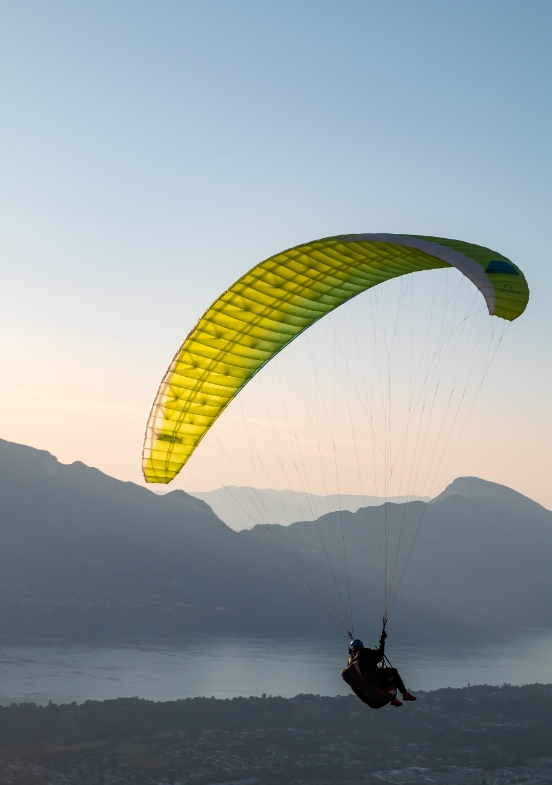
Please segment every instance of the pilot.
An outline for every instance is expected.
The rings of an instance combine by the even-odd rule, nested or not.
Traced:
[[[375,649],[366,648],[361,640],[357,639],[352,640],[349,645],[349,657],[348,664],[356,666],[363,680],[381,690],[385,690],[392,686],[396,687],[402,694],[403,701],[415,701],[416,699],[406,688],[399,673],[395,668],[380,665],[384,660],[385,639],[388,637],[384,629],[380,637],[379,647]],[[403,706],[402,702],[395,697],[389,702],[394,706]]]

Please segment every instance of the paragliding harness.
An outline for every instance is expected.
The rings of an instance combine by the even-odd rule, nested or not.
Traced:
[[[371,683],[362,677],[357,663],[353,663],[341,671],[341,676],[358,698],[367,705],[374,709],[382,708],[397,696],[397,688],[394,684],[384,689]],[[376,667],[383,671],[392,666],[384,653],[382,663]],[[382,631],[385,631],[385,619]]]

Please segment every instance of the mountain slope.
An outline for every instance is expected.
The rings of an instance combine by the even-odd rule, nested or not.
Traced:
[[[479,626],[497,629],[540,627],[552,628],[552,512],[519,493],[500,485],[477,480],[476,484],[470,482],[470,497],[455,493],[436,499],[432,505],[425,529],[413,557],[403,588],[431,607],[441,607],[445,602],[459,620],[474,622]]]
[[[268,637],[337,635],[336,629],[322,610],[282,576],[290,567],[280,553],[275,553],[264,526],[237,533],[224,524],[205,503],[179,490],[162,496],[133,484],[120,482],[80,463],[62,465],[49,453],[0,440],[0,633],[5,636],[62,638],[73,640],[165,639],[193,635],[234,635]],[[426,524],[401,587],[390,622],[396,640],[429,635],[448,641],[478,637],[486,633],[509,635],[528,627],[552,627],[552,513],[509,488],[473,478],[460,478],[430,504],[389,505],[399,516],[410,510],[428,513]],[[332,592],[336,581],[351,596],[358,633],[375,635],[381,618],[380,589],[369,557],[367,531],[385,507],[368,507],[356,512],[330,513],[315,521],[299,522],[282,528],[295,543],[301,571],[309,562],[323,592]],[[318,529],[331,532],[341,525],[347,552],[348,580],[342,563],[337,562],[333,575],[312,543]],[[303,586],[292,573],[294,584]]]
[[[0,630],[5,634],[84,638],[140,636],[176,636],[186,634],[296,634],[303,629],[313,630],[320,623],[306,598],[296,597],[294,590],[240,542],[239,537],[217,518],[206,504],[178,490],[162,497],[131,483],[120,482],[78,462],[66,467],[48,453],[0,440],[0,573],[1,577]]]
[[[406,505],[388,505],[388,517],[399,519],[408,512],[414,520],[427,516],[419,539],[401,583],[390,622],[401,627],[427,629],[428,619],[430,628],[445,630],[448,636],[453,635],[455,628],[462,637],[469,627],[474,634],[506,634],[532,627],[552,629],[552,513],[524,496],[506,487],[473,478],[460,478],[451,485],[452,493],[445,492],[430,504],[412,502]],[[373,564],[371,554],[383,511],[382,507],[322,516],[316,523],[299,522],[285,528],[286,542],[292,543],[295,551],[309,553],[312,574],[320,584],[326,571],[326,551],[316,543],[321,543],[320,531],[325,541],[331,544],[332,532],[339,532],[343,526],[349,582],[353,585],[353,604],[357,604],[355,616],[362,612],[362,605],[370,605],[380,611],[379,598],[382,584],[376,578],[376,571],[381,572],[381,564]],[[261,527],[239,533],[245,541],[254,541],[257,549],[277,560],[280,570],[294,572],[277,552]],[[336,563],[344,565],[339,546],[334,552]],[[344,596],[348,588],[342,579],[339,589]],[[331,581],[327,576],[326,591],[331,593]],[[421,620],[414,608],[424,608]],[[470,497],[459,495],[459,490],[470,493]],[[373,610],[371,624],[378,616]]]

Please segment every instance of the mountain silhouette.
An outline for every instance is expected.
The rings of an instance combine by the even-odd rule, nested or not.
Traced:
[[[244,545],[205,503],[178,490],[161,496],[131,483],[118,481],[79,462],[64,466],[46,452],[0,440],[0,568],[2,591],[0,597],[0,631],[4,635],[80,639],[176,637],[191,634],[298,635],[313,615],[310,604]]]
[[[299,520],[313,520],[328,513],[344,509],[355,513],[360,507],[381,505],[382,501],[381,497],[353,494],[329,494],[325,496],[302,491],[278,490],[267,488],[260,489],[247,486],[225,486],[206,492],[192,491],[191,495],[206,502],[225,523],[237,531],[262,523],[287,525]],[[388,501],[399,502],[406,501],[407,497],[394,497]],[[409,497],[426,501],[428,497]]]
[[[451,496],[456,495],[471,499],[488,499],[497,498],[517,504],[532,504],[544,511],[545,508],[522,494],[506,486],[493,482],[480,479],[476,477],[459,477],[452,482],[445,490],[431,501],[431,503],[439,502]]]
[[[400,624],[423,631],[440,626],[447,637],[454,636],[455,630],[464,636],[468,627],[475,636],[510,634],[532,628],[552,629],[552,572],[549,567],[552,550],[552,513],[532,500],[505,486],[471,477],[457,479],[429,504],[417,501],[399,505],[391,503],[350,512],[334,513],[323,516],[315,522],[299,522],[285,528],[285,541],[297,551],[308,548],[313,561],[319,560],[320,572],[312,571],[316,579],[322,573],[326,556],[324,548],[310,543],[331,542],[331,533],[343,527],[346,550],[348,579],[352,587],[353,603],[359,605],[359,598],[377,597],[381,589],[369,576],[378,569],[367,557],[374,549],[374,535],[385,513],[390,520],[423,520],[420,536],[400,583],[393,615],[400,617]],[[260,527],[239,533],[243,539],[253,541],[260,552],[274,551],[273,559],[279,558]],[[425,610],[421,620],[410,612],[409,603]],[[277,566],[286,572],[285,558],[281,556]],[[354,609],[356,616],[363,611],[361,606]],[[378,622],[373,612],[369,624]],[[342,594],[347,589],[341,581]]]
[[[322,609],[308,599],[308,591],[271,544],[263,526],[236,533],[220,520],[206,503],[180,490],[161,495],[131,483],[119,481],[79,462],[64,466],[48,452],[0,440],[0,633],[5,637],[83,641],[169,640],[190,636],[309,637],[339,634]],[[435,638],[448,642],[488,635],[513,635],[526,628],[552,628],[552,573],[549,566],[552,543],[552,513],[509,488],[474,478],[460,478],[429,504],[419,501],[388,506],[397,513],[423,511],[426,522],[394,606],[390,626],[398,639]],[[381,617],[379,589],[367,552],[367,525],[382,513],[383,506],[321,516],[317,521],[297,522],[285,528],[286,537],[297,540],[298,552],[313,526],[332,528],[339,514],[347,550],[350,588],[358,630],[377,632]],[[320,572],[321,589],[330,591],[332,579]],[[336,581],[344,583],[343,568],[336,564]]]

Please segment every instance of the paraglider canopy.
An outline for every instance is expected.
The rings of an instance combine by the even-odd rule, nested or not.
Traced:
[[[388,280],[416,272],[454,266],[477,287],[485,299],[489,314],[512,322],[525,310],[529,295],[527,283],[521,270],[507,258],[487,248],[455,240],[411,235],[379,234],[359,234],[325,238],[301,245],[275,255],[251,269],[214,302],[187,337],[172,361],[159,388],[147,426],[143,454],[143,473],[147,483],[170,483],[186,463],[208,430],[236,395],[259,370],[295,338],[322,317],[357,295]]]

